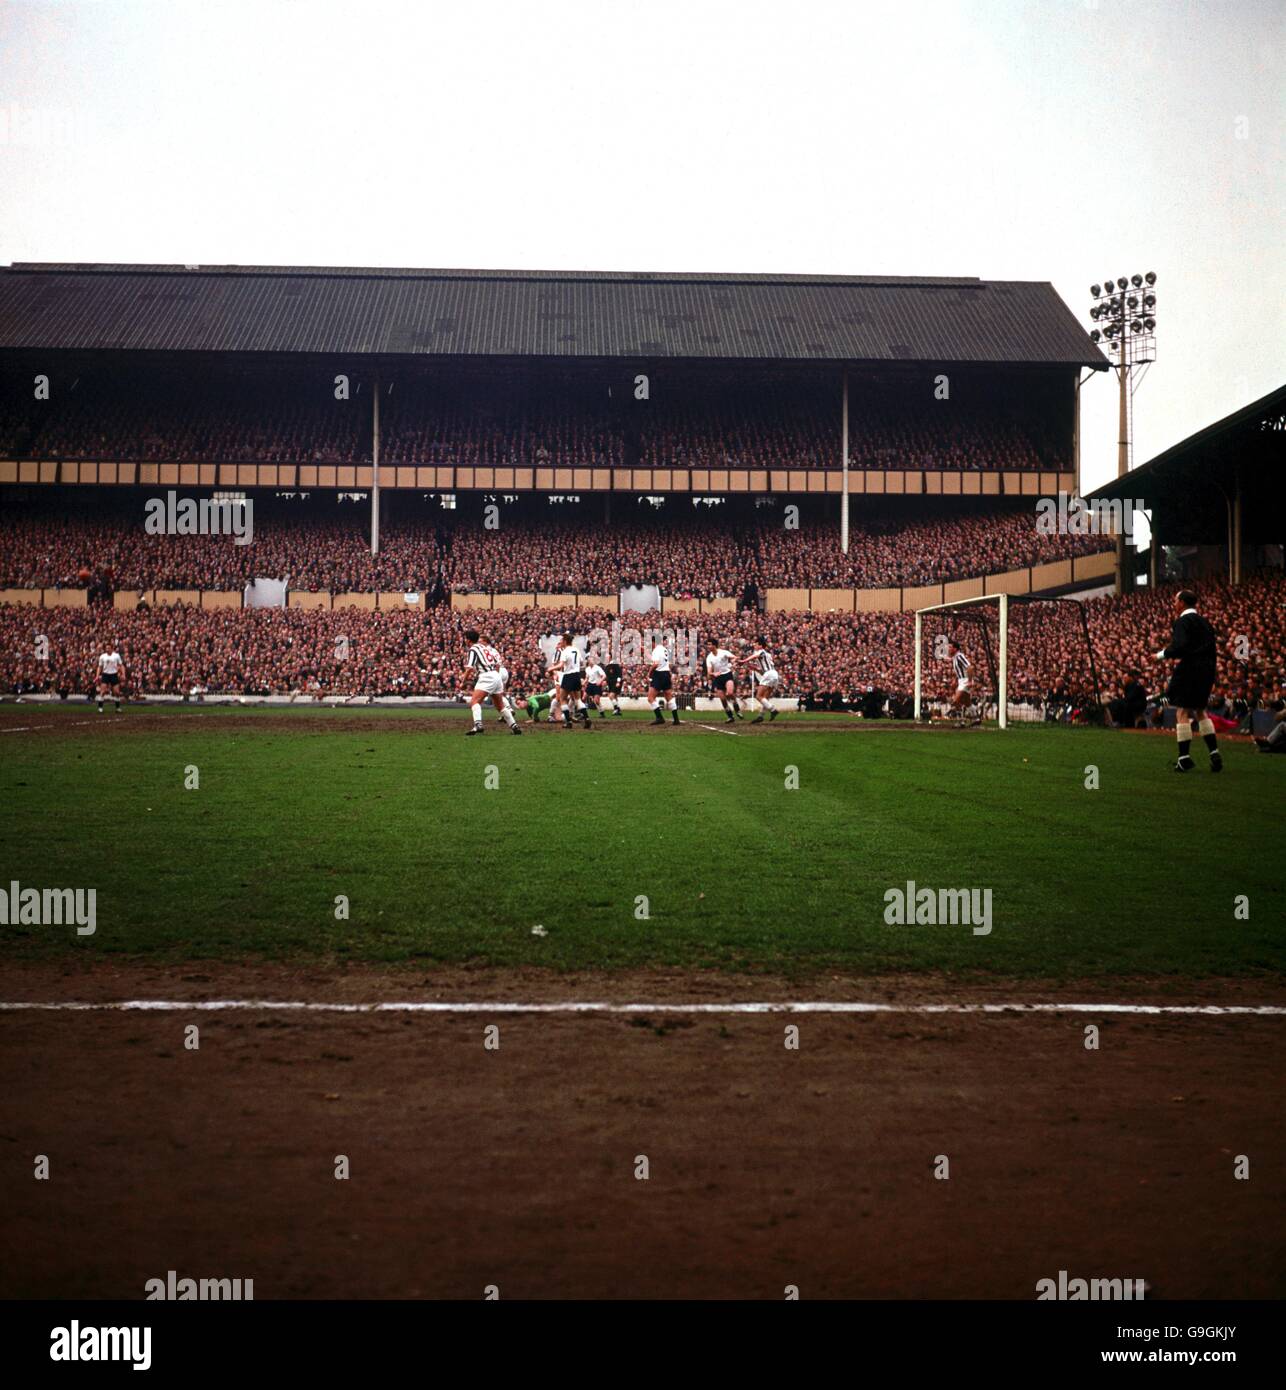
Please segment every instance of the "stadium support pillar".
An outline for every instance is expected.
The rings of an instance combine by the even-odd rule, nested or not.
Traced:
[[[1127,365],[1123,358],[1118,367],[1119,393],[1118,470],[1118,477],[1123,478],[1129,471],[1128,401],[1129,394]],[[1118,533],[1116,544],[1115,591],[1119,596],[1127,589],[1126,578],[1127,536]]]
[[[1082,383],[1078,372],[1074,387],[1073,438],[1074,492],[1079,496],[1081,492],[1081,389]]]
[[[1232,583],[1238,586],[1242,580],[1242,493],[1240,477],[1240,468],[1236,473],[1233,507],[1232,561],[1231,565]]]
[[[841,505],[841,550],[846,555],[849,549],[849,404],[848,373],[846,368],[843,373],[842,396],[842,482]]]
[[[921,688],[922,666],[921,641],[922,635],[922,614],[917,610],[914,620],[915,636],[914,659],[914,698],[913,717],[918,722],[921,717]]]
[[[379,380],[377,376],[373,383],[372,399],[373,405],[373,431],[371,507],[371,536],[370,549],[373,556],[379,553],[380,474],[380,460]]]

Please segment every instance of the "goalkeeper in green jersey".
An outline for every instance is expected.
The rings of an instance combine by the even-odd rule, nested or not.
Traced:
[[[518,707],[526,710],[529,718],[532,722],[540,722],[541,716],[547,711],[551,710],[556,698],[556,689],[552,688],[546,692],[529,695],[516,701]]]

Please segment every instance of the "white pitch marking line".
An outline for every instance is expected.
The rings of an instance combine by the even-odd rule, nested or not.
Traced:
[[[697,1015],[802,1013],[831,1014],[960,1014],[1057,1013],[1121,1014],[1129,1015],[1286,1016],[1286,1006],[1157,1005],[1079,1002],[1053,1003],[975,1003],[909,1004],[844,1001],[786,1001],[698,1003],[568,1001],[545,1003],[502,1001],[407,1001],[354,1003],[254,1000],[155,1000],[99,1002],[43,1001],[0,1001],[0,1012],[35,1011],[286,1011],[348,1013],[411,1013],[470,1014],[487,1013],[562,1014],[664,1014]]]
[[[0,733],[12,733],[34,731],[47,731],[55,727],[76,727],[98,723],[98,720],[74,721],[68,724],[56,725],[49,723],[39,726],[27,726],[11,727],[0,729]]]
[[[698,727],[713,732],[724,734],[731,736],[740,736],[736,731],[727,729],[721,729],[716,726],[705,724],[698,724]]]

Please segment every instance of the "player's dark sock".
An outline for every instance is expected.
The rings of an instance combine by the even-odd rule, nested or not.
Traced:
[[[1177,746],[1179,759],[1191,761],[1189,756],[1191,740],[1179,740]]]
[[[1208,733],[1203,735],[1203,740],[1208,750],[1213,754],[1217,749],[1217,742],[1218,744],[1217,734],[1213,733]]]

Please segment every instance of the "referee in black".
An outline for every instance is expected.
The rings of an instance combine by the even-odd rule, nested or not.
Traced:
[[[1215,634],[1209,623],[1197,612],[1197,596],[1192,590],[1184,589],[1175,598],[1176,615],[1169,646],[1157,654],[1157,658],[1178,661],[1166,691],[1167,702],[1176,707],[1178,756],[1173,770],[1185,774],[1196,766],[1189,753],[1193,723],[1197,724],[1210,755],[1211,772],[1222,772],[1223,766],[1213,722],[1208,718],[1207,705],[1216,678],[1217,643]]]

